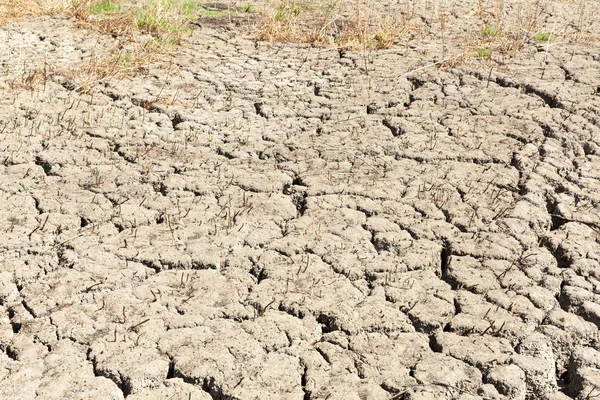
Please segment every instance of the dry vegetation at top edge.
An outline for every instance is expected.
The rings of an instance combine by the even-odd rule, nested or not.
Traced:
[[[60,75],[78,83],[76,89],[86,91],[101,79],[127,76],[145,71],[150,62],[166,58],[174,45],[180,44],[182,39],[190,33],[190,23],[203,18],[219,18],[232,12],[241,10],[216,9],[207,4],[194,0],[65,0],[61,1],[49,0],[0,0],[0,27],[10,22],[49,15],[74,17],[77,25],[83,28],[93,29],[105,34],[109,34],[117,40],[117,44],[112,49],[101,49],[88,60],[77,65],[62,66],[46,65],[41,69],[22,74],[21,79],[14,86],[30,89],[53,76]]]
[[[401,46],[416,48],[425,55],[433,50],[423,43],[438,43],[436,56],[444,67],[469,62],[488,62],[518,53],[530,42],[549,44],[563,40],[589,40],[583,28],[600,10],[600,3],[596,0],[536,0],[516,2],[501,0],[475,0],[459,15],[448,8],[447,0],[404,0],[395,5],[392,13],[374,0],[269,0],[235,7],[224,3],[185,0],[0,0],[0,26],[12,21],[47,15],[65,15],[73,17],[80,26],[95,29],[119,39],[116,48],[93,55],[89,61],[60,70],[64,76],[76,77],[75,81],[84,82],[79,88],[88,88],[101,79],[124,76],[146,71],[150,61],[162,58],[190,32],[190,23],[205,18],[227,22],[244,14],[250,23],[245,29],[251,29],[259,40],[270,42],[307,43],[346,50],[384,49]],[[42,77],[46,81],[49,72],[55,71],[51,66],[24,77],[21,86],[32,87]],[[563,5],[560,23],[547,24],[552,7],[558,3]]]
[[[136,33],[149,34],[162,46],[179,43],[188,32],[189,23],[203,17],[230,19],[232,14],[252,14],[256,35],[260,40],[276,42],[306,43],[355,49],[389,48],[426,35],[433,36],[445,41],[467,27],[473,28],[463,33],[486,50],[518,51],[530,40],[548,41],[558,37],[583,38],[582,28],[600,9],[598,0],[533,0],[517,1],[495,0],[473,0],[462,14],[458,16],[449,9],[447,0],[402,0],[390,8],[374,0],[269,0],[244,3],[236,7],[223,2],[208,2],[191,0],[0,0],[0,26],[9,21],[45,15],[72,15],[80,22],[104,32],[129,37]],[[563,26],[545,26],[544,21],[555,3],[567,4]]]
[[[151,34],[169,41],[175,42],[185,33],[187,24],[197,18],[203,8],[202,3],[196,0],[52,0],[0,0],[0,26],[12,21],[33,18],[45,15],[67,15],[72,16],[83,23],[87,23],[103,32],[115,33],[121,35],[128,35],[135,32]]]
[[[278,42],[306,43],[358,50],[365,49],[380,49],[389,48],[399,44],[401,39],[409,33],[409,22],[414,14],[414,6],[407,0],[403,8],[393,15],[380,15],[370,3],[360,0],[350,3],[338,0],[323,1],[317,0],[284,0],[277,2],[272,2],[262,8],[257,30],[257,36],[260,40]]]
[[[466,4],[459,13],[449,7],[446,0],[399,1],[391,11],[373,0],[281,0],[268,3],[261,11],[257,32],[258,39],[268,41],[309,43],[354,50],[391,48],[397,46],[417,46],[426,39],[439,41],[442,51],[441,58],[455,61],[466,57],[489,59],[497,55],[515,55],[531,42],[555,42],[559,40],[584,40],[590,38],[583,32],[586,25],[600,9],[600,2],[593,0],[535,0],[517,1],[495,0],[475,0]],[[557,13],[559,22],[548,23],[552,13]],[[428,51],[424,45],[423,53]]]

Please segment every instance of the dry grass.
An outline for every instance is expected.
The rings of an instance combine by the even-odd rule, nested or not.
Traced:
[[[201,1],[191,0],[63,0],[0,0],[0,26],[9,22],[38,17],[44,15],[68,15],[95,25],[102,31],[108,31],[120,33],[142,32],[158,35],[167,33],[174,36],[186,23],[200,15],[202,11]]]
[[[497,0],[477,0],[471,4],[472,12],[457,11],[459,2],[444,0],[401,0],[393,6],[393,11],[372,0],[272,0],[259,10],[256,34],[260,40],[274,42],[310,43],[324,46],[359,50],[392,48],[401,43],[423,48],[424,55],[437,46],[439,60],[448,58],[456,60],[473,59],[493,61],[497,56],[510,57],[519,54],[528,44],[556,42],[560,40],[585,40],[583,32],[591,11],[600,5],[596,0],[527,0],[517,1]]]
[[[61,65],[50,62],[45,62],[40,66],[29,68],[24,65],[22,70],[7,79],[8,87],[14,91],[22,89],[32,91],[45,86],[51,81],[62,84],[65,88],[82,93],[86,93],[102,80],[109,79],[121,79],[127,76],[131,76],[141,72],[147,71],[147,63],[152,59],[147,51],[138,56],[134,51],[127,51],[115,49],[115,52],[107,52],[100,54],[92,54],[87,61],[75,64]]]
[[[535,0],[510,3],[504,0],[478,0],[476,8],[467,16],[472,22],[473,30],[460,41],[454,44],[454,57],[457,61],[452,64],[486,64],[491,65],[497,63],[503,64],[506,58],[518,56],[530,45],[542,46],[546,52],[553,46],[561,43],[598,40],[588,33],[584,34],[587,25],[591,22],[588,18],[590,10],[595,8],[599,11],[600,3],[587,0]]]
[[[261,9],[256,34],[260,40],[276,42],[306,43],[352,49],[378,49],[389,48],[397,44],[400,38],[408,33],[409,7],[406,12],[393,16],[374,15],[369,12],[372,7],[363,0],[355,0],[349,8],[348,3],[340,0],[323,1],[314,0],[281,0],[270,4]]]
[[[84,62],[73,65],[49,65],[21,73],[11,81],[12,87],[31,89],[55,76],[64,81],[75,82],[69,85],[80,91],[88,90],[104,78],[119,78],[145,71],[150,62],[166,58],[174,45],[180,44],[184,37],[190,33],[189,23],[210,12],[199,1],[193,0],[16,0],[0,0],[0,26],[10,22],[33,18],[45,15],[62,15],[74,17],[79,27],[95,30],[104,34],[110,34],[117,39],[117,46],[109,49],[98,49]]]
[[[43,15],[50,15],[63,13],[68,6],[68,2],[63,1],[41,0],[0,0],[0,26],[4,26],[8,22],[37,17]]]
[[[231,22],[233,17],[255,15],[254,32],[258,39],[271,42],[300,43],[354,50],[383,49],[403,45],[416,47],[424,54],[436,51],[439,60],[449,60],[443,65],[456,65],[469,60],[480,62],[492,62],[499,57],[508,57],[518,54],[530,43],[549,45],[561,40],[586,40],[585,27],[600,10],[598,0],[526,0],[511,2],[504,0],[476,0],[470,13],[459,15],[449,7],[460,3],[443,0],[399,0],[391,12],[374,0],[267,0],[235,9],[220,3],[205,4],[198,0],[0,0],[0,26],[11,21],[45,15],[66,15],[74,17],[80,26],[109,34],[119,39],[118,47],[94,55],[84,63],[72,66],[59,72],[78,81],[86,80],[82,87],[90,87],[98,80],[128,75],[146,71],[150,62],[165,56],[189,33],[189,23],[202,17]],[[45,66],[45,70],[21,74],[21,85],[30,86],[43,76],[45,81],[54,66]],[[565,15],[548,25],[548,19],[556,9],[555,4],[560,4]]]

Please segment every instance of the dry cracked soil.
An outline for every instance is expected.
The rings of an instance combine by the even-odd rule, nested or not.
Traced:
[[[55,76],[32,89],[14,85],[24,72],[46,64],[86,62],[98,48],[110,48],[113,37],[85,30],[66,17],[45,17],[7,24],[0,31],[0,399],[208,399],[592,399],[600,396],[600,52],[596,42],[528,43],[519,54],[494,65],[427,66],[440,60],[439,39],[422,37],[418,45],[366,52],[261,42],[227,24],[199,23],[168,60],[149,63],[143,73],[117,80],[102,80],[86,92],[65,77]],[[593,19],[588,28],[599,32],[600,22]],[[455,4],[458,16],[467,2]]]

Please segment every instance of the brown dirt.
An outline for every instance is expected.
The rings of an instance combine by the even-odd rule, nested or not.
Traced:
[[[167,58],[147,64],[132,76],[112,75],[91,81],[72,72],[119,48],[115,38],[79,27],[73,19],[55,16],[11,23],[0,29],[0,384],[1,399],[537,399],[591,399],[600,395],[600,55],[596,33],[600,31],[597,2],[549,2],[530,33],[557,32],[549,43],[527,37],[518,53],[513,47],[515,18],[525,13],[524,2],[504,2],[502,36],[487,39],[482,33],[483,19],[493,20],[495,3],[485,4],[487,18],[477,14],[477,2],[446,2],[444,31],[426,2],[416,2],[411,28],[391,49],[365,51],[257,41],[242,21],[199,20],[190,37]],[[472,53],[479,49],[492,50],[485,58]]]

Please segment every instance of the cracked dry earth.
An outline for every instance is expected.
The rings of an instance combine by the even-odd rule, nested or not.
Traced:
[[[600,239],[600,56],[597,47],[578,43],[553,46],[548,54],[532,44],[503,68],[431,68],[404,75],[433,61],[415,50],[355,53],[303,46],[261,43],[222,27],[198,27],[170,61],[153,63],[145,74],[119,81],[106,81],[85,95],[57,77],[34,91],[9,89],[10,71],[46,57],[79,60],[87,58],[98,43],[111,41],[74,27],[69,19],[45,18],[13,24],[0,29],[2,65],[0,124],[0,393],[1,399],[526,399],[586,399],[600,396]]]

